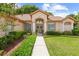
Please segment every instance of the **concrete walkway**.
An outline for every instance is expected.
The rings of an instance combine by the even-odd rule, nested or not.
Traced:
[[[38,35],[36,39],[36,42],[35,42],[32,54],[32,56],[49,56],[49,55],[46,45],[44,41],[44,39],[42,35]]]

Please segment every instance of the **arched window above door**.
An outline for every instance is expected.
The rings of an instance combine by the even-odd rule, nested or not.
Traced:
[[[43,24],[44,20],[43,22],[43,19],[39,18],[37,19],[36,20],[36,24]]]

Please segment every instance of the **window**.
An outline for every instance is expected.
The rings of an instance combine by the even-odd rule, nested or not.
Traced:
[[[64,25],[64,31],[71,31],[72,30],[71,26],[72,27],[70,22],[65,22]]]
[[[55,23],[48,23],[48,31],[54,31],[55,29]]]
[[[27,31],[31,31],[31,24],[27,23],[24,25],[25,30]]]

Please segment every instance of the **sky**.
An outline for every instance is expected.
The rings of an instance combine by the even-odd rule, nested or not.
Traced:
[[[45,11],[50,12],[55,16],[59,16],[64,17],[67,15],[72,14],[77,14],[79,11],[79,3],[19,3],[15,4],[19,7],[20,7],[26,4],[34,5],[40,9]]]

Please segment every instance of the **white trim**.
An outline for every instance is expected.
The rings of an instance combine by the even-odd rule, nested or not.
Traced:
[[[62,32],[64,32],[64,21],[62,24]]]
[[[74,24],[72,23],[71,25],[73,30]]]
[[[47,30],[47,26],[45,21],[44,23],[44,32],[45,34]]]
[[[32,30],[32,33],[35,33],[35,23],[32,23],[32,28],[33,26]]]

